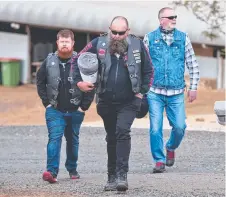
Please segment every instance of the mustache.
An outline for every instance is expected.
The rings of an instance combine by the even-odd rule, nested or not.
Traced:
[[[126,39],[120,40],[118,40],[110,39],[109,45],[110,53],[112,54],[116,53],[121,54],[123,54],[127,51],[128,47],[128,43]]]
[[[69,52],[74,50],[67,47],[62,47],[57,49],[59,50],[57,51],[61,51],[65,53],[65,52]],[[63,49],[67,49],[67,51],[65,50]]]
[[[63,50],[64,48],[65,47],[61,48],[58,48],[57,50],[59,55],[63,57],[66,56],[71,56],[69,55],[73,53],[73,49],[71,49],[71,50],[66,47],[66,49],[69,49],[67,50]]]

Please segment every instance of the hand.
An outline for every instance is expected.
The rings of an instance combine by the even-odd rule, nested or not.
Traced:
[[[94,89],[94,84],[93,84],[89,82],[85,82],[81,81],[77,83],[77,85],[81,91],[86,92],[88,92]]]
[[[135,93],[135,96],[141,99],[143,98],[143,95],[141,93],[137,93],[136,95]]]
[[[197,91],[195,90],[188,90],[188,95],[187,93],[188,99],[189,102],[193,102],[197,97]]]

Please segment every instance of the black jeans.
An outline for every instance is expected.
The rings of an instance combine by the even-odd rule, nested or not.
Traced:
[[[129,158],[131,147],[131,139],[130,132],[131,126],[136,116],[136,112],[139,110],[141,103],[141,99],[135,97],[132,101],[122,104],[111,104],[100,101],[97,105],[97,112],[103,120],[105,129],[107,134],[106,137],[107,146],[108,162],[108,174],[112,174],[124,172],[127,173],[129,169]]]

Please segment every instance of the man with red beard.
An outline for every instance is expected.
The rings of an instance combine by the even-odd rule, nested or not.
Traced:
[[[73,71],[71,67],[73,59],[78,54],[73,51],[74,43],[74,35],[72,31],[68,30],[61,30],[57,35],[57,51],[48,55],[48,56],[44,61],[37,74],[37,87],[38,93],[46,110],[45,115],[49,138],[47,146],[47,171],[43,173],[43,180],[53,183],[57,182],[57,177],[59,169],[62,137],[64,133],[66,140],[66,154],[67,156],[65,166],[71,179],[78,179],[80,176],[77,171],[77,166],[79,142],[79,132],[85,113],[84,113],[90,106],[94,97],[94,91],[87,93],[83,93],[75,84],[75,79],[73,76]]]
[[[120,191],[126,191],[128,188],[127,173],[129,169],[129,158],[131,147],[131,135],[130,137],[131,126],[140,108],[143,94],[147,92],[152,81],[153,71],[149,55],[142,41],[133,35],[129,34],[129,27],[127,19],[121,16],[117,16],[112,21],[109,28],[109,33],[103,35],[91,41],[80,53],[85,52],[90,52],[98,55],[97,56],[99,61],[99,82],[97,86],[97,94],[99,98],[97,106],[97,112],[103,120],[106,134],[108,161],[108,180],[104,190],[109,191],[117,190]],[[93,89],[93,84],[82,81],[81,76],[77,76],[76,79],[79,79],[77,85],[82,91],[86,92]],[[78,70],[77,61],[75,61],[74,68]]]

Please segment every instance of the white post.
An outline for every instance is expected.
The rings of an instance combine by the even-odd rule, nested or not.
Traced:
[[[220,55],[220,50],[217,50],[217,89],[221,89],[222,87],[222,63]]]
[[[86,36],[87,38],[87,45],[90,41],[90,34],[89,33],[85,34],[88,36]]]
[[[226,87],[225,85],[226,81],[225,82],[226,78],[225,80],[226,76],[226,72],[225,65],[225,60],[222,56],[221,58],[222,72],[222,88],[225,89]]]
[[[30,58],[31,54],[31,33],[29,25],[26,25],[26,32],[28,36],[28,52],[27,50],[28,56],[28,72],[26,77],[27,83],[31,83],[31,56]]]

